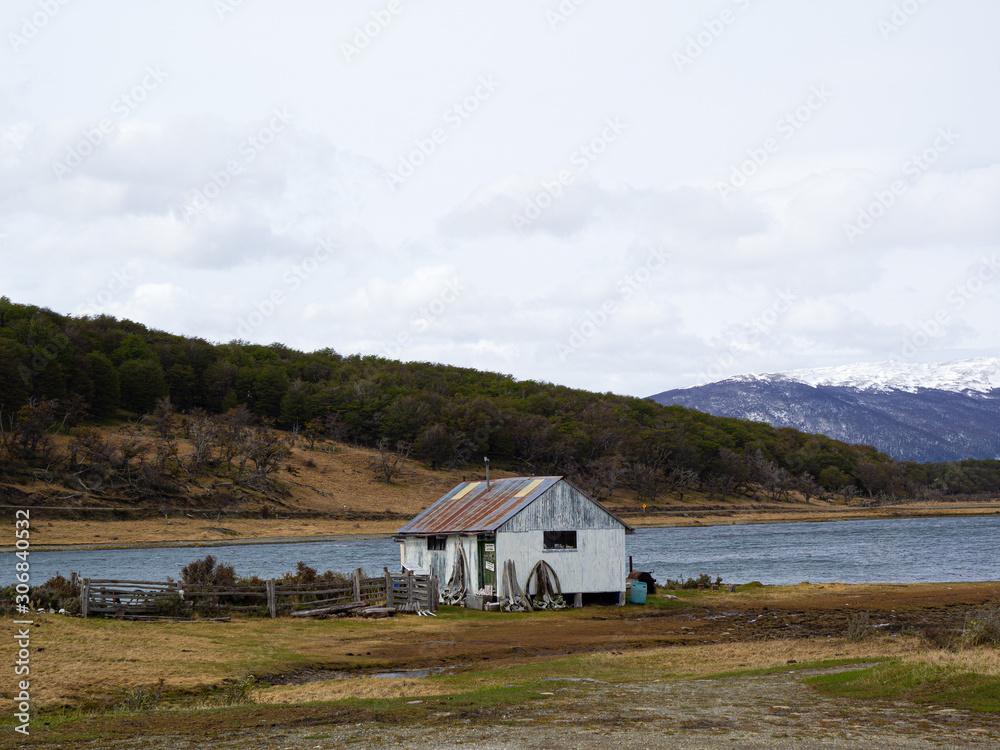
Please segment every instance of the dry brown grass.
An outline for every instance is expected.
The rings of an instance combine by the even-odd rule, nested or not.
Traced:
[[[664,672],[687,677],[697,677],[740,670],[768,669],[785,665],[791,662],[798,663],[845,659],[872,659],[893,658],[913,651],[925,649],[917,638],[894,638],[852,643],[844,639],[815,639],[722,643],[678,649],[661,648],[643,651],[644,666]],[[626,656],[613,656],[624,664]]]
[[[439,618],[398,617],[380,621],[236,618],[232,622],[138,623],[35,614],[36,627],[32,628],[32,694],[40,707],[90,705],[107,700],[121,690],[153,685],[163,678],[168,694],[198,693],[229,680],[322,667],[338,672],[363,673],[450,664],[469,664],[464,674],[420,680],[353,678],[261,689],[259,699],[271,702],[334,700],[349,696],[434,695],[485,686],[557,676],[588,676],[612,682],[697,677],[732,671],[781,667],[787,664],[842,659],[900,659],[907,662],[939,665],[985,675],[1000,675],[1000,651],[981,648],[947,652],[916,636],[871,638],[854,644],[841,637],[757,641],[765,632],[748,633],[748,641],[731,642],[722,625],[708,633],[710,619],[694,622],[690,615],[702,606],[801,611],[823,613],[852,611],[854,603],[877,603],[883,613],[894,607],[943,610],[952,605],[994,599],[1000,587],[994,583],[851,586],[840,584],[753,588],[742,592],[694,595],[690,604],[696,608],[632,611],[596,607],[560,612],[507,616],[444,610]],[[16,645],[13,639],[0,640],[0,659],[12,664]],[[11,672],[0,678],[0,691],[10,697],[15,679]],[[648,647],[652,639],[665,637],[682,647]],[[698,633],[683,632],[681,626],[698,625]],[[696,639],[715,637],[718,641],[701,645]],[[8,618],[7,632],[15,630]]]
[[[160,543],[196,543],[272,537],[289,539],[347,534],[390,534],[462,480],[483,479],[481,466],[463,470],[436,471],[417,461],[408,461],[402,475],[389,485],[376,481],[368,466],[373,450],[344,444],[320,443],[312,451],[300,440],[287,463],[298,473],[281,472],[279,477],[291,493],[275,514],[292,516],[293,520],[224,517],[219,523],[210,517],[187,518],[175,513],[169,525],[164,519],[117,521],[69,521],[61,511],[36,509],[32,540],[35,545],[85,545],[112,546]],[[902,505],[885,508],[851,508],[817,499],[777,503],[751,502],[745,498],[711,499],[703,493],[688,493],[683,503],[667,495],[656,502],[670,509],[646,515],[630,492],[619,492],[609,507],[629,523],[638,526],[737,524],[767,522],[812,521],[923,515],[964,515],[1000,512],[1000,502],[965,505]],[[60,497],[66,494],[65,488],[36,482],[15,486],[26,493]],[[100,505],[100,497],[72,499],[69,504]],[[388,513],[397,514],[397,520],[374,519],[370,516]],[[318,514],[330,517],[304,520],[294,517],[300,514]],[[256,513],[260,503],[248,502],[242,509]],[[201,477],[202,484],[209,488],[218,478]],[[235,536],[212,529],[217,525],[235,531]],[[64,449],[68,436],[56,436],[56,442]],[[509,472],[494,470],[495,477],[514,476]],[[181,439],[182,455],[191,448]],[[203,492],[195,488],[194,506]]]
[[[323,444],[310,451],[301,440],[287,463],[295,469],[296,475],[283,471],[278,476],[292,494],[275,515],[322,514],[342,517],[306,519],[223,518],[217,522],[210,516],[185,517],[183,511],[172,513],[169,525],[165,518],[121,521],[65,520],[63,511],[38,509],[33,512],[33,545],[69,545],[92,544],[108,546],[174,542],[178,543],[273,537],[292,538],[346,534],[390,534],[461,481],[483,478],[478,474],[462,470],[436,471],[417,461],[408,461],[402,474],[390,485],[375,480],[367,465],[374,451],[344,444]],[[39,483],[15,486],[28,494],[56,490],[61,496],[66,490]],[[392,513],[402,517],[394,520],[364,520],[363,515]],[[222,527],[237,532],[238,536],[215,531],[209,527]],[[98,505],[98,501],[83,498],[70,503]],[[512,472],[492,471],[494,477],[516,476]],[[202,477],[202,483],[211,487],[211,479]],[[241,510],[252,510],[254,506],[248,503]]]
[[[294,669],[297,664],[341,663],[345,666],[361,666],[374,660],[348,658],[345,654],[372,651],[383,638],[399,631],[417,639],[424,623],[422,619],[383,621],[376,630],[373,623],[362,621],[316,621],[244,619],[226,623],[141,623],[75,618],[39,614],[32,617],[37,624],[32,630],[32,694],[39,706],[70,705],[103,699],[117,690],[153,684],[163,677],[170,691],[194,691],[220,684],[223,679]],[[11,638],[0,644],[2,658],[12,664],[15,647]],[[0,679],[0,689],[7,695],[14,687],[14,677],[11,670]]]
[[[840,505],[817,500],[775,504],[755,504],[751,508],[746,500],[709,501],[706,497],[687,501],[712,507],[711,511],[686,511],[681,507],[669,512],[644,514],[627,505],[613,508],[623,519],[635,526],[670,526],[737,525],[756,523],[813,522],[887,518],[992,515],[1000,513],[1000,502],[985,502],[973,504],[934,504],[912,503],[882,507],[863,508]]]
[[[1000,676],[1000,650],[987,647],[979,647],[971,649],[965,649],[954,651],[931,648],[923,648],[903,655],[903,661],[925,663],[931,665],[957,669],[964,672],[970,672],[990,676]]]
[[[452,686],[434,680],[410,678],[384,678],[364,677],[327,680],[312,682],[300,685],[288,685],[276,686],[259,690],[255,696],[258,702],[283,704],[341,700],[349,698],[374,699],[433,696],[446,694],[455,690]]]
[[[374,534],[393,534],[404,522],[399,520],[381,521],[358,521],[335,519],[304,519],[276,520],[224,518],[220,522],[206,518],[173,518],[168,526],[164,519],[145,519],[126,521],[70,521],[62,519],[36,522],[32,530],[32,540],[35,547],[40,548],[44,545],[70,545],[131,546],[147,544],[157,544],[229,541],[243,541],[268,538],[304,538],[326,536]],[[224,533],[220,527],[236,533]]]

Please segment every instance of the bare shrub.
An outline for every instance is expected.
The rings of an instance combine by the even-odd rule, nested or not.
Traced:
[[[965,624],[961,636],[961,642],[963,646],[968,648],[980,646],[989,646],[996,647],[1000,646],[1000,607],[993,606],[966,617]]]
[[[258,685],[255,677],[251,675],[243,679],[230,681],[225,683],[221,692],[218,697],[219,702],[223,705],[227,706],[247,704],[255,702],[254,691]]]
[[[156,685],[144,686],[139,686],[135,688],[121,690],[116,700],[110,707],[112,711],[125,712],[133,712],[151,710],[159,704],[163,696],[165,681],[162,677]]]
[[[877,631],[871,623],[868,613],[862,612],[849,617],[846,635],[847,639],[852,642],[860,642],[876,635]]]
[[[391,483],[392,479],[402,471],[406,460],[412,448],[410,444],[403,441],[397,441],[394,448],[390,446],[389,439],[381,438],[376,445],[377,454],[370,459],[369,466],[375,476],[375,478],[387,484]]]

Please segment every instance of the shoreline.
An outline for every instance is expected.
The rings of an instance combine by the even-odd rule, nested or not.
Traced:
[[[748,525],[802,523],[830,523],[871,520],[898,520],[918,518],[937,518],[970,517],[1000,515],[1000,502],[944,508],[926,505],[871,509],[840,507],[813,508],[799,507],[776,508],[772,510],[694,511],[680,515],[659,515],[646,519],[627,515],[623,518],[637,529],[668,528],[691,528],[726,525]],[[33,542],[30,550],[40,552],[89,551],[133,549],[222,547],[246,545],[315,543],[360,540],[391,539],[396,532],[360,530],[325,534],[301,534],[249,536],[191,539],[83,542]],[[0,553],[10,553],[17,550],[13,545],[2,545]],[[113,523],[134,524],[128,521],[98,522],[100,527]],[[232,525],[243,525],[238,522],[228,522]],[[65,522],[69,524],[80,524],[85,522]]]
[[[129,543],[125,542],[116,544],[104,543],[56,544],[32,544],[31,551],[89,551],[133,549],[183,548],[216,547],[254,545],[312,543],[343,541],[370,540],[392,538],[395,534],[381,533],[359,533],[355,534],[337,534],[317,536],[251,537],[236,539],[174,541]],[[14,552],[17,548],[0,546],[0,553]]]

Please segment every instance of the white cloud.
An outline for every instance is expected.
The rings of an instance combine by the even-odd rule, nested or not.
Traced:
[[[948,329],[920,351],[919,357],[1000,353],[1000,280],[990,280],[959,308],[948,297],[997,247],[1000,188],[1000,106],[988,95],[1000,54],[992,38],[1000,7],[980,0],[946,11],[932,3],[888,41],[877,32],[882,10],[863,0],[814,7],[789,0],[753,5],[688,68],[678,71],[671,54],[718,11],[644,0],[625,6],[584,6],[554,29],[537,3],[517,0],[500,11],[452,0],[406,8],[356,59],[346,62],[338,47],[367,16],[351,5],[302,0],[293,15],[275,5],[244,3],[221,20],[203,7],[138,8],[123,0],[68,7],[0,72],[0,251],[4,295],[66,312],[109,293],[114,274],[126,269],[133,280],[107,300],[106,310],[161,328],[221,341],[234,338],[455,363],[590,388],[642,395],[695,382],[729,354],[725,370],[772,370],[886,358],[909,332],[945,309]],[[843,231],[948,126],[960,134],[852,244]],[[440,126],[446,132],[405,185],[393,192],[384,175]],[[781,144],[739,189],[723,197],[717,185],[770,136]],[[822,84],[834,94],[786,140],[776,124]],[[486,74],[500,85],[455,129],[443,118]],[[645,263],[651,247],[670,258],[625,298],[620,286]],[[745,334],[783,292],[798,300],[755,338]],[[123,115],[115,101],[148,82],[143,101]],[[74,151],[91,151],[60,180],[53,166]],[[107,117],[113,124],[93,148],[79,145]],[[449,301],[442,297],[454,277],[468,286]],[[146,77],[151,65],[166,71],[162,81]],[[606,302],[615,310],[596,325]]]

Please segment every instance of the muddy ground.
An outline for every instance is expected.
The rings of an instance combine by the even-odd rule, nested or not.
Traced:
[[[646,607],[588,606],[581,617],[554,617],[544,623],[512,615],[500,620],[467,621],[459,628],[442,626],[438,637],[431,629],[421,642],[384,638],[347,642],[329,665],[268,679],[276,685],[329,677],[332,673],[451,667],[504,659],[510,663],[570,654],[704,643],[724,643],[844,637],[852,618],[865,613],[872,628],[884,635],[898,634],[923,635],[933,643],[942,643],[961,629],[967,617],[985,605],[1000,604],[1000,582],[952,585],[888,584],[878,586],[802,585],[793,588],[796,593],[778,596],[761,586],[759,600],[723,591],[706,593],[675,608],[669,600],[664,607],[652,600]]]
[[[325,644],[321,655],[308,668],[258,677],[269,685],[302,685],[338,677],[381,674],[392,669],[458,673],[488,664],[490,669],[529,664],[566,655],[605,651],[635,657],[637,681],[611,684],[584,678],[554,677],[537,699],[521,705],[451,709],[448,698],[419,694],[409,701],[415,714],[407,721],[385,722],[375,709],[343,702],[278,706],[260,704],[226,711],[187,713],[181,723],[168,712],[86,718],[69,741],[40,732],[29,744],[46,747],[157,748],[323,749],[348,747],[619,748],[861,748],[1000,747],[1000,716],[931,706],[918,709],[906,702],[864,702],[833,698],[800,682],[803,677],[852,666],[713,679],[655,679],[641,677],[644,648],[737,643],[732,670],[741,669],[739,644],[788,640],[788,664],[810,660],[794,650],[816,640],[843,639],[852,618],[865,614],[872,628],[885,635],[925,635],[930,642],[951,638],[977,609],[1000,604],[1000,582],[990,583],[879,585],[808,584],[782,588],[748,586],[737,592],[704,592],[676,601],[655,597],[645,606],[596,606],[542,617],[470,613],[438,619],[397,616],[390,627],[365,628]],[[0,739],[0,748],[23,746],[7,738]]]
[[[143,725],[130,739],[108,740],[99,746],[112,750],[192,750],[197,747],[218,750],[335,750],[347,747],[363,748],[456,750],[471,747],[490,750],[645,750],[653,747],[674,750],[712,750],[716,748],[820,750],[929,750],[937,748],[996,748],[1000,739],[1000,722],[991,716],[933,706],[916,716],[907,704],[847,702],[826,696],[801,683],[803,678],[840,670],[835,668],[757,676],[617,685],[554,680],[538,701],[522,706],[485,709],[461,716],[440,705],[431,707],[421,722],[387,723],[370,716],[344,716],[326,707],[312,707],[278,721],[263,712],[245,717],[260,723],[257,728],[218,732],[219,727],[195,726],[181,733],[158,734],[155,726]],[[433,701],[414,700],[413,704],[429,704]]]

